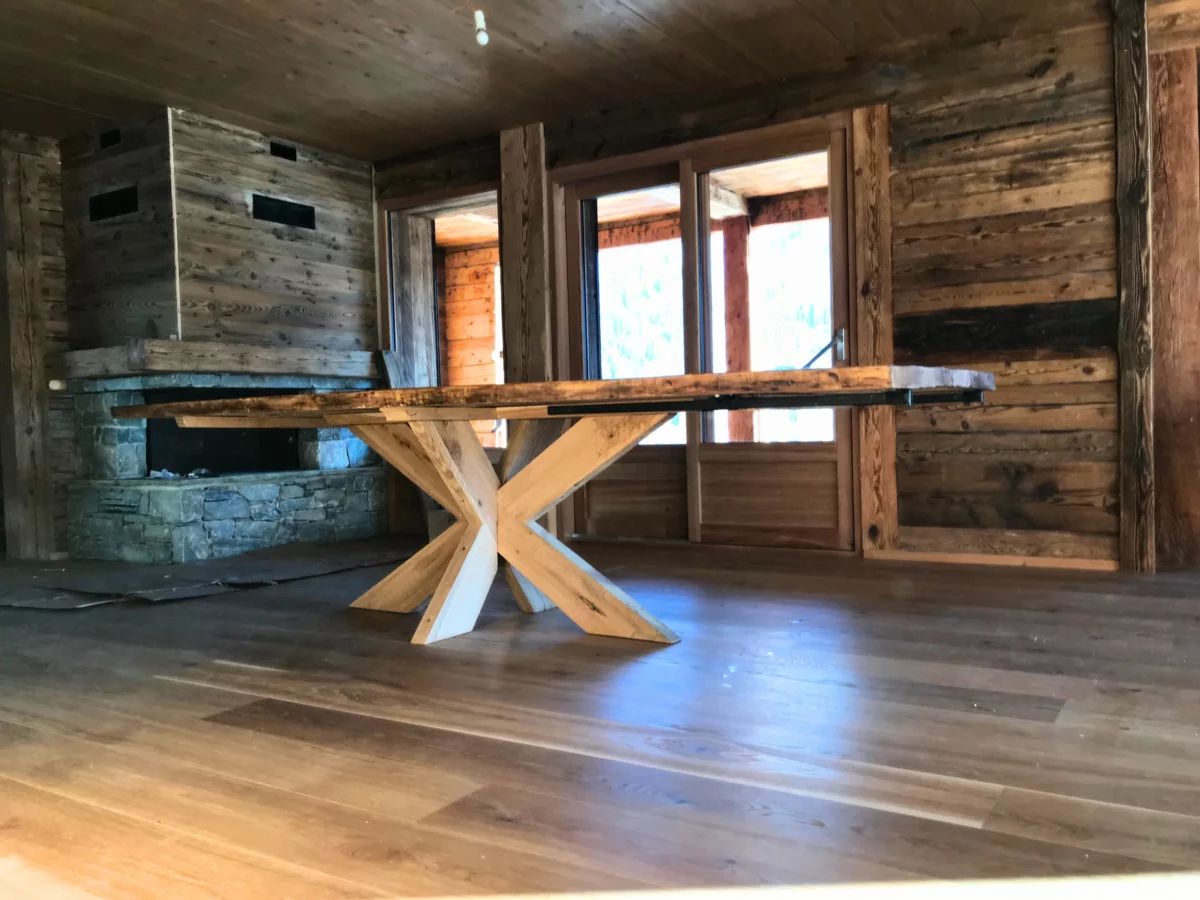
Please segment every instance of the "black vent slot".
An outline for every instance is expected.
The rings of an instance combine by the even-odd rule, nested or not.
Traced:
[[[316,230],[315,208],[312,206],[262,195],[254,194],[252,200],[253,204],[252,211],[254,219],[295,227]]]
[[[121,129],[115,129],[103,132],[99,136],[99,147],[103,149],[112,147],[121,143],[122,139]]]
[[[122,216],[137,212],[139,208],[138,195],[138,189],[135,185],[95,195],[89,199],[89,218],[93,223]]]
[[[270,154],[275,157],[281,158],[290,161],[297,161],[297,149],[293,146],[274,141],[270,141]]]

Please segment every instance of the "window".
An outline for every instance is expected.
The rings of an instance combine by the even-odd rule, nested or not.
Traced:
[[[834,335],[830,221],[827,206],[827,154],[822,152],[712,172],[710,178],[726,196],[734,193],[746,204],[714,224],[713,236],[710,316],[713,372],[758,371],[833,367],[832,339]],[[769,409],[714,412],[711,439],[717,442],[833,442],[836,418],[832,409]]]
[[[680,203],[677,173],[674,167],[668,172],[649,172],[643,179],[645,186],[605,193],[582,202],[583,247],[594,247],[594,271],[585,258],[585,318],[590,322],[585,341],[586,372],[595,378],[610,379],[672,376],[686,372],[685,335],[683,309],[683,249],[679,219]],[[644,439],[643,444],[683,444],[687,438],[683,416],[679,415]]]

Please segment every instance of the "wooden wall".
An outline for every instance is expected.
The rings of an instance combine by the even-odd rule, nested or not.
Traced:
[[[129,338],[157,338],[332,350],[372,350],[377,346],[375,255],[371,166],[292,144],[295,161],[270,154],[270,137],[179,110],[166,110],[145,122],[120,128],[120,140],[104,148],[99,133],[63,142],[65,218],[70,271],[71,346],[76,349],[122,345]],[[315,229],[258,220],[251,215],[254,194],[313,206]],[[105,191],[137,186],[138,211],[97,222],[89,221],[90,198]]]
[[[165,109],[147,121],[120,128],[120,141],[102,148],[98,133],[62,141],[63,197],[66,251],[70,261],[67,290],[71,349],[119,346],[131,338],[167,339],[179,331],[174,248],[174,204],[171,186],[169,116]],[[138,212],[94,222],[89,219],[89,201],[96,194],[137,186]]]
[[[188,112],[172,110],[182,330],[185,340],[220,340],[259,346],[289,346],[335,350],[373,350],[376,346],[375,250],[371,166],[293,144],[298,159],[292,161],[271,155],[268,137]],[[250,200],[252,193],[314,206],[316,229],[277,224],[252,218]]]
[[[441,351],[441,382],[446,385],[494,384],[503,377],[502,361],[497,358],[497,319],[496,268],[499,263],[498,245],[480,247],[455,248],[444,253],[438,272]],[[500,446],[493,422],[475,422],[474,426],[485,447]]]
[[[896,100],[892,106],[892,190],[895,359],[899,363],[971,366],[997,372],[998,389],[983,409],[906,409],[897,415],[900,548],[924,552],[1005,554],[1115,560],[1118,526],[1116,367],[1117,311],[1115,268],[1114,145],[1111,46],[1105,34],[1099,32],[1064,43],[1058,82],[1039,86],[1033,78],[997,86],[985,97],[971,80],[947,86],[935,102]]]
[[[45,444],[36,451],[45,454],[44,462],[48,462],[51,498],[52,538],[47,549],[52,553],[66,551],[67,486],[78,474],[78,458],[75,438],[73,401],[68,393],[46,391],[49,380],[63,378],[63,353],[68,349],[62,179],[58,143],[50,140],[0,131],[0,151],[37,176],[29,183],[26,194],[30,215],[37,225],[38,257],[34,277],[38,284],[35,337],[39,342],[44,371],[31,375],[36,401],[45,404],[42,414],[46,421]]]
[[[1200,568],[1200,388],[1200,158],[1200,115],[1196,49],[1187,47],[1150,56],[1151,121],[1153,136],[1153,252],[1155,509],[1158,565],[1162,568]]]
[[[1079,560],[1099,566],[1115,565],[1120,512],[1118,491],[1117,344],[1114,88],[1112,17],[1108,4],[1096,4],[1093,21],[1062,33],[1017,35],[986,43],[860,62],[845,70],[766,88],[734,91],[707,103],[669,101],[635,105],[546,124],[547,158],[559,172],[603,159],[883,102],[891,105],[896,361],[967,364],[998,371],[1001,389],[982,411],[913,411],[898,417],[899,543],[901,554],[1021,562]],[[1189,48],[1200,44],[1200,4],[1193,0],[1149,3],[1149,40],[1152,51]],[[384,174],[390,191],[401,193],[409,176],[418,185],[434,177],[427,154],[418,160],[393,162]],[[453,178],[466,179],[467,153],[449,154]]]

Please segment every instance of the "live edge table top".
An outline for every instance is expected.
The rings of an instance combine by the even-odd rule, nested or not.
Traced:
[[[387,390],[202,401],[119,408],[113,414],[124,418],[175,417],[183,427],[346,427],[456,518],[456,522],[353,603],[354,607],[399,613],[413,612],[429,601],[412,641],[429,644],[473,630],[502,556],[508,562],[504,575],[520,608],[529,614],[556,607],[589,634],[667,643],[679,640],[671,629],[567,547],[539,521],[542,516],[679,412],[731,408],[865,406],[980,402],[983,391],[995,389],[992,374],[943,368],[874,366],[833,369],[690,375],[674,377]],[[469,422],[480,419],[515,419],[499,466],[491,464]]]
[[[786,408],[792,401],[801,406],[905,405],[925,399],[959,403],[968,393],[994,390],[994,375],[984,372],[936,367],[900,366],[866,366],[840,368],[688,375],[647,378],[396,389],[183,402],[116,408],[113,415],[122,418],[175,417],[186,427],[309,427],[322,423],[335,427],[418,420],[531,419],[698,409],[752,408],[756,405]]]

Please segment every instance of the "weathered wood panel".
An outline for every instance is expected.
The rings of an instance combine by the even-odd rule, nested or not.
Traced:
[[[502,131],[500,138],[501,179],[499,197],[502,293],[503,297],[504,369],[506,382],[546,381],[551,379],[551,331],[549,269],[549,231],[544,133],[541,123]]]
[[[13,559],[47,559],[55,550],[53,495],[49,435],[49,396],[46,373],[47,340],[43,321],[42,275],[41,172],[40,159],[0,147],[0,359],[0,465],[3,471],[3,504],[7,555]]]
[[[894,360],[894,315],[892,261],[893,225],[890,154],[890,112],[886,107],[878,106],[856,110],[852,119],[853,182],[855,237],[853,264],[855,279],[853,293],[857,325],[856,351],[858,364],[891,364]],[[864,554],[895,548],[898,524],[895,440],[896,436],[895,412],[892,408],[874,407],[856,413],[858,432],[859,547]]]
[[[64,355],[68,348],[68,324],[62,195],[62,179],[58,143],[47,139],[11,132],[0,131],[0,147],[18,153],[37,169],[38,189],[38,214],[41,248],[41,302],[38,306],[47,379],[61,379],[65,373]],[[52,482],[55,552],[65,552],[67,521],[67,487],[78,475],[79,463],[76,443],[74,404],[69,394],[51,392],[48,401],[49,462]]]
[[[299,146],[294,161],[271,154],[269,137],[175,109],[171,115],[179,262],[181,337],[188,340],[221,340],[258,346],[289,346],[330,350],[371,350],[377,347],[375,249],[370,165]],[[252,198],[255,194],[312,207],[314,228],[254,218]]]
[[[1150,57],[1153,142],[1153,210],[1154,420],[1155,494],[1157,557],[1160,565],[1195,568],[1200,564],[1200,415],[1200,342],[1200,160],[1200,123],[1198,114],[1197,55],[1194,48]]]
[[[1116,364],[1113,355],[1088,359],[1013,362],[984,360],[979,364],[996,374],[997,388],[984,407],[965,409],[931,407],[897,412],[901,548],[914,546],[905,539],[909,527],[944,529],[986,529],[1114,535],[1118,533]],[[1019,555],[1037,556],[1030,541],[985,541],[967,532],[938,531],[942,552],[980,553],[1021,551]],[[1090,547],[1110,547],[1109,543],[1091,542]],[[1057,547],[1073,545],[1055,541]]]
[[[1117,261],[1120,318],[1118,342],[1121,426],[1121,567],[1134,571],[1153,572],[1156,566],[1155,511],[1154,507],[1153,326],[1151,255],[1151,148],[1146,0],[1112,0],[1115,74]]]
[[[102,148],[97,133],[63,141],[62,156],[64,238],[68,265],[66,269],[71,349],[85,349],[120,345],[130,338],[168,339],[179,332],[169,117],[165,110],[146,121],[120,129],[120,142]],[[137,211],[92,222],[90,199],[112,190],[137,189]]]

